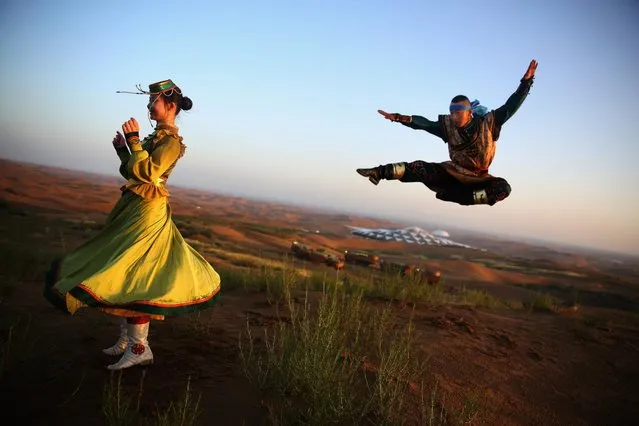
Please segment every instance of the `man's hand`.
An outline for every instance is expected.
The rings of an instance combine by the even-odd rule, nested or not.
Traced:
[[[530,63],[530,64],[523,78],[525,80],[529,80],[534,77],[536,69],[538,64],[536,60],[533,59]]]
[[[397,122],[410,123],[412,118],[411,116],[403,115],[396,113],[388,113],[382,110],[377,111],[387,119],[393,122]]]
[[[125,122],[122,126],[122,130],[124,131],[125,135],[129,133],[139,133],[139,125],[135,118],[130,118],[129,120]]]
[[[124,136],[118,131],[112,142],[115,148],[121,148],[126,146],[126,142]]]

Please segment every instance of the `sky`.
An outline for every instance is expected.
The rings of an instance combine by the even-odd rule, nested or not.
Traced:
[[[115,93],[171,77],[193,101],[193,109],[180,115],[177,122],[188,151],[172,174],[168,184],[402,220],[453,226],[504,236],[540,238],[558,242],[639,254],[639,139],[636,134],[639,56],[639,2],[635,0],[454,1],[300,0],[246,1],[66,1],[4,0],[0,7],[0,157],[117,176],[118,160],[110,141],[126,119],[136,117],[144,134],[153,131],[146,112],[147,96]],[[463,206],[439,201],[423,184],[383,181],[376,187],[355,172],[356,168],[411,160],[448,161],[447,145],[430,134],[384,120],[377,109],[434,118],[446,112],[451,97],[462,93],[492,109],[501,106],[517,87],[532,58],[539,62],[534,85],[522,108],[504,125],[490,173],[507,179],[513,189],[509,198],[494,206]]]

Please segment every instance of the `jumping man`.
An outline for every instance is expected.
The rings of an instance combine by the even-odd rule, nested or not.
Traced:
[[[421,161],[393,163],[371,168],[361,168],[356,171],[376,185],[381,179],[396,180],[403,182],[420,182],[436,193],[438,199],[463,205],[487,204],[491,206],[509,196],[512,188],[504,178],[492,176],[488,172],[495,155],[497,141],[503,124],[513,116],[526,98],[533,83],[538,61],[532,60],[519,86],[503,106],[489,112],[477,101],[470,102],[469,98],[463,95],[454,96],[449,107],[450,114],[439,116],[437,121],[431,121],[419,115],[405,115],[377,110],[387,119],[417,130],[424,130],[442,139],[448,146],[450,161],[435,163]]]

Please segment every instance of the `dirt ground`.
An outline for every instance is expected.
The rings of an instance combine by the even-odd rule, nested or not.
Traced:
[[[408,248],[352,238],[331,215],[314,215],[295,208],[211,195],[189,190],[174,190],[174,214],[181,217],[195,215],[210,225],[211,239],[265,253],[276,253],[289,244],[287,235],[252,240],[246,223],[261,223],[284,228],[314,226],[328,230],[323,235],[304,237],[306,242],[324,246],[418,253],[434,259],[440,269],[454,278],[449,282],[484,290],[508,300],[524,299],[535,291],[544,291],[568,302],[576,288],[581,296],[578,309],[563,308],[552,312],[533,312],[523,309],[489,309],[418,304],[414,313],[408,306],[395,306],[397,317],[415,321],[419,348],[428,359],[429,376],[453,406],[472,393],[480,400],[483,425],[635,425],[639,412],[639,281],[628,266],[621,275],[577,254],[582,259],[577,276],[506,271],[470,259],[444,258],[432,248]],[[0,311],[0,342],[5,345],[12,324],[10,353],[0,375],[0,402],[4,417],[14,419],[10,424],[37,425],[60,424],[105,424],[102,409],[103,390],[113,376],[104,366],[116,360],[100,352],[117,340],[117,327],[111,317],[87,309],[72,317],[56,311],[41,295],[47,259],[64,248],[70,250],[92,232],[76,225],[78,220],[99,225],[118,195],[119,180],[14,163],[2,162],[0,176],[0,240],[2,244]],[[194,393],[201,394],[202,424],[229,425],[266,425],[265,397],[244,378],[239,358],[238,335],[245,329],[248,315],[256,326],[264,325],[275,313],[264,295],[237,288],[225,292],[219,304],[194,319],[195,313],[152,323],[149,339],[156,361],[151,367],[130,369],[121,374],[125,389],[135,394],[143,378],[142,411],[149,413],[183,393],[189,376]],[[359,226],[386,226],[381,222],[347,216],[340,219]],[[529,260],[530,268],[541,268],[538,260]]]

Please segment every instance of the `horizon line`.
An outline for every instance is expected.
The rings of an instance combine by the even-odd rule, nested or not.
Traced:
[[[362,214],[345,208],[320,206],[311,202],[298,202],[290,200],[282,200],[275,197],[262,197],[251,195],[246,195],[220,190],[207,189],[179,184],[171,184],[174,188],[182,190],[200,191],[215,195],[289,207],[301,209],[323,214],[341,214],[350,215],[356,218],[378,220],[390,222],[397,226],[405,227],[416,226],[426,226],[427,222],[413,221],[400,217],[389,215]],[[590,251],[597,251],[605,254],[627,256],[639,261],[639,253],[635,253],[594,246],[554,241],[536,237],[495,232],[491,233],[452,225],[435,226],[434,229],[454,229],[458,231],[485,237],[491,236],[513,242],[524,242],[545,245],[551,245],[558,249],[574,249]],[[113,173],[90,171],[78,168],[57,166],[30,161],[10,159],[0,155],[0,161],[4,161],[17,164],[43,167],[72,172],[78,172],[108,178],[122,178],[117,174]]]

